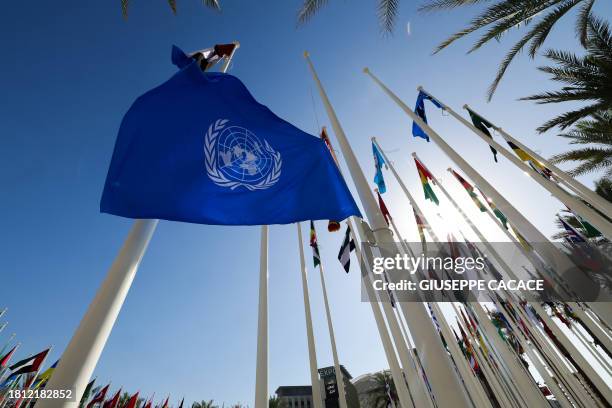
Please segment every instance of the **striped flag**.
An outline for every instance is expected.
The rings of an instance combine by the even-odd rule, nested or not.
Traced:
[[[45,387],[47,383],[54,371],[59,361],[58,359],[57,361],[46,370],[37,377],[36,381],[32,384],[32,389],[37,389],[41,388],[41,389]]]
[[[433,176],[427,168],[414,156],[414,159],[421,182],[424,191],[425,199],[430,200],[437,205],[439,205],[439,201],[432,188],[429,182],[431,179],[432,184],[436,184]]]
[[[79,404],[79,408],[83,408],[85,403],[88,399],[92,389],[96,380],[95,378],[89,382],[86,387],[80,400]]]
[[[49,351],[49,348],[37,354],[32,356],[31,356],[16,363],[9,367],[11,372],[5,381],[5,383],[17,377],[18,375],[30,373],[38,371]]]
[[[137,392],[129,399],[127,403],[123,408],[135,408],[136,406],[137,405],[139,392]]]
[[[310,226],[310,245],[312,249],[313,255],[313,259],[314,267],[316,267],[321,264],[320,263],[320,255],[318,246],[316,233],[314,225],[314,223],[311,219]]]
[[[475,205],[479,208],[481,212],[486,212],[487,210],[483,203],[479,199],[477,195],[474,191],[474,187],[468,182],[463,177],[453,170],[451,169],[452,172],[455,177],[465,189],[472,199]]]
[[[338,255],[338,259],[342,265],[347,274],[350,269],[350,255],[353,250],[355,250],[355,243],[353,239],[352,239],[350,227],[348,224],[346,230],[344,239]]]

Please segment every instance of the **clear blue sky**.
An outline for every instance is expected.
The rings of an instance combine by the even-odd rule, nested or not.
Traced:
[[[129,21],[121,19],[119,2],[71,2],[7,2],[0,16],[2,65],[0,80],[0,215],[1,306],[8,306],[8,327],[0,336],[3,343],[12,331],[23,344],[19,356],[53,345],[52,363],[65,347],[130,228],[132,221],[98,213],[99,201],[119,122],[134,98],[167,79],[175,70],[168,60],[172,43],[188,51],[238,39],[242,43],[230,72],[243,80],[257,99],[284,118],[312,134],[328,122],[301,53],[308,49],[368,177],[373,174],[369,137],[376,135],[393,160],[415,196],[422,202],[422,195],[409,154],[415,149],[432,171],[443,177],[450,163],[433,144],[411,138],[407,117],[360,72],[365,64],[412,106],[419,83],[457,110],[466,102],[547,157],[565,148],[565,141],[550,134],[536,136],[533,129],[566,106],[538,106],[516,99],[554,86],[524,57],[514,63],[491,104],[483,97],[498,62],[518,33],[511,33],[501,46],[492,43],[470,57],[464,54],[469,44],[465,40],[436,56],[429,55],[435,44],[464,24],[472,13],[465,11],[422,16],[416,13],[415,2],[402,1],[395,36],[382,38],[375,17],[375,2],[362,2],[357,6],[335,0],[304,28],[295,29],[295,16],[300,1],[254,2],[224,1],[221,15],[204,8],[198,1],[178,1],[179,15],[173,17],[166,2],[132,1]],[[101,381],[162,399],[169,392],[172,401],[201,399],[252,404],[254,384],[259,230],[255,227],[220,227],[161,222],[148,250],[94,375]],[[270,391],[281,385],[306,384],[309,380],[295,225],[271,227],[270,272]],[[342,238],[340,233],[330,234],[318,223],[341,362],[355,376],[387,367],[368,305],[360,302],[358,273],[344,274],[335,258]],[[563,206],[504,159],[493,164],[488,148],[451,118],[428,107],[430,123],[548,236],[554,231],[553,215]],[[310,282],[319,366],[330,365],[331,357],[318,276],[311,273]],[[417,237],[410,209],[395,182],[388,176],[389,191],[385,199],[407,238]],[[549,46],[576,49],[571,15],[553,32]],[[612,4],[599,1],[597,13],[612,16]],[[438,210],[423,203],[433,220]],[[491,239],[501,237],[490,227]],[[591,185],[591,176],[582,180]]]

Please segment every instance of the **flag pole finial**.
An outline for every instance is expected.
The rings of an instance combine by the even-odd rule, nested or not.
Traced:
[[[412,157],[417,158],[417,156],[416,152],[413,152],[411,153]]]
[[[422,85],[418,85],[420,86],[417,86],[417,90],[419,91],[423,91],[424,89]]]
[[[303,55],[304,55],[305,58],[308,58],[310,55],[308,51],[304,51]]]
[[[367,74],[371,73],[370,72],[368,67],[364,67],[363,69],[363,73]]]
[[[465,104],[461,107],[466,110],[470,110],[469,106],[467,105],[469,104]]]
[[[375,142],[376,141],[376,137],[374,136],[372,136],[371,139],[371,141]]]
[[[235,44],[235,49],[238,49],[240,46],[240,42],[236,40],[234,41],[233,42],[234,46]]]

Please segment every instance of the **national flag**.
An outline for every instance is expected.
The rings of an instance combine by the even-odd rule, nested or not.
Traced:
[[[32,389],[41,389],[45,387],[48,381],[51,377],[59,361],[58,359],[57,361],[48,368],[38,376],[36,380],[32,385]]]
[[[5,368],[10,360],[12,356],[16,350],[18,346],[19,345],[15,345],[14,347],[3,356],[0,359],[0,369]]]
[[[21,374],[25,374],[34,372],[38,371],[40,367],[44,361],[50,349],[46,349],[46,350],[22,360],[16,363],[9,367],[10,373],[5,382],[11,380],[17,376]]]
[[[437,108],[444,109],[443,105],[433,98],[427,94],[422,91],[419,91],[416,102],[414,111],[423,121],[428,124],[425,111],[425,100],[430,100]],[[413,121],[412,132],[413,136],[423,138],[429,142],[429,137],[417,123]]]
[[[499,219],[505,229],[508,229],[508,222],[507,218],[495,205],[492,200],[485,195],[479,187],[478,189],[480,193],[484,198],[487,203],[493,212],[495,216]]]
[[[189,54],[187,57],[196,61],[199,65],[200,69],[204,71],[211,68],[224,58],[229,58],[236,48],[236,44],[217,44],[212,47],[197,51]],[[182,58],[182,55],[177,55],[177,58]],[[185,60],[184,63],[189,63],[189,60]]]
[[[391,219],[391,216],[379,192],[378,191],[376,192],[378,199],[378,203],[383,216],[388,226]]]
[[[461,183],[464,188],[468,193],[472,199],[475,205],[479,208],[481,212],[486,212],[487,210],[483,203],[480,200],[477,195],[474,191],[474,187],[468,182],[463,177],[453,170],[451,170],[456,179]]]
[[[567,206],[567,211],[571,213],[576,219],[580,224],[584,230],[586,234],[585,235],[589,238],[597,237],[602,236],[602,233],[598,230],[591,224],[580,216],[574,212],[568,207]]]
[[[105,398],[107,392],[109,388],[110,384],[108,384],[97,392],[87,405],[86,408],[92,408],[95,404],[99,404],[103,402]]]
[[[310,245],[312,249],[313,255],[313,261],[314,267],[316,267],[321,264],[320,258],[320,254],[318,246],[316,232],[313,221],[311,221],[310,224]]]
[[[419,213],[415,207],[413,207],[413,212],[415,219],[418,231],[422,245],[423,249],[423,252],[426,252],[426,238],[424,232],[426,226],[424,222]]]
[[[183,397],[178,408],[183,408],[184,400],[184,399]]]
[[[432,188],[428,181],[430,181],[435,185],[436,183],[434,178],[430,171],[415,157],[414,159],[424,192],[425,198],[426,199],[430,200],[437,205],[439,205],[439,201]]]
[[[531,245],[529,243],[519,232],[514,226],[510,225],[511,229],[520,245],[527,251],[531,251],[533,249]]]
[[[496,128],[492,124],[474,112],[469,109],[467,109],[474,127],[479,130],[488,137],[493,140],[493,137],[489,130]],[[493,153],[494,161],[498,163],[497,156],[497,151],[493,146],[489,146],[492,153]]]
[[[79,408],[83,408],[85,403],[88,399],[92,389],[95,383],[96,379],[95,378],[89,382],[86,387],[80,400],[79,404]]]
[[[116,408],[118,404],[121,394],[122,389],[120,388],[110,400],[105,401],[102,407],[103,408]]]
[[[362,216],[324,141],[300,130],[277,116],[266,107],[258,103],[239,79],[231,75],[217,72],[205,72],[191,59],[174,58],[181,70],[163,84],[139,97],[125,115],[119,130],[100,205],[101,212],[137,219],[160,219],[205,224],[228,225],[258,225],[281,224],[320,219],[340,221],[352,215]],[[175,47],[174,54],[186,56]]]
[[[147,400],[143,407],[144,408],[152,408],[152,403],[153,397],[152,397],[150,398],[148,399],[150,400]]]
[[[514,143],[507,140],[507,144],[522,161],[526,162],[537,172],[546,178],[551,179],[553,174],[551,170],[550,170],[534,158],[529,154]]]
[[[372,142],[372,146],[375,168],[375,172],[374,183],[378,186],[378,191],[382,194],[386,192],[386,187],[384,177],[382,171],[383,164],[387,168],[388,168],[385,161],[383,156],[374,142]]]
[[[321,138],[325,143],[337,166],[339,166],[338,160],[332,147],[331,142],[328,135],[327,136],[326,128],[322,126],[321,134]],[[337,221],[329,220],[328,225],[328,232],[334,232],[340,230],[340,223]]]
[[[566,232],[565,231],[565,236],[570,242],[575,243],[585,243],[586,239],[573,227],[561,217],[558,214],[557,216],[559,220]]]
[[[136,406],[137,405],[139,392],[137,392],[131,397],[123,408],[135,408]]]
[[[353,250],[355,250],[355,243],[351,235],[351,230],[348,224],[346,230],[344,239],[338,255],[338,259],[342,265],[347,274],[350,268],[350,255]]]
[[[162,405],[162,407],[160,408],[168,408],[169,400],[169,396],[168,396]]]

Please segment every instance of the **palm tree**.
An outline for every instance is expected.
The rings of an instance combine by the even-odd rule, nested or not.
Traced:
[[[513,28],[528,30],[510,50],[501,62],[494,80],[488,90],[487,98],[491,99],[506,71],[513,60],[523,49],[528,48],[529,57],[533,59],[545,42],[555,24],[571,10],[578,6],[579,10],[576,22],[576,33],[582,44],[585,44],[587,37],[587,23],[596,0],[496,0],[469,22],[467,27],[457,32],[444,41],[435,49],[434,53],[439,52],[457,40],[480,30],[482,34],[467,53],[471,53],[493,40],[498,41]],[[423,12],[457,8],[485,2],[485,0],[428,0],[419,10]]]
[[[270,396],[269,399],[269,407],[267,408],[279,408],[280,404],[280,399],[276,396]]]
[[[391,33],[394,27],[396,18],[398,13],[400,0],[378,0],[377,11],[378,16],[381,27],[384,33]],[[302,7],[298,13],[298,25],[302,25],[309,21],[320,9],[328,3],[328,0],[304,0]]]
[[[537,129],[541,133],[557,126],[564,130],[576,122],[589,116],[612,109],[612,35],[608,23],[591,16],[588,21],[587,38],[585,45],[587,53],[584,57],[579,57],[571,53],[557,50],[550,50],[545,53],[546,57],[555,62],[557,66],[545,66],[538,69],[551,75],[553,80],[567,84],[560,91],[546,92],[521,99],[536,101],[540,104],[573,101],[594,101],[594,103],[580,109],[562,114],[548,121]],[[602,133],[600,126],[608,127],[607,133],[609,136],[609,120],[598,121],[599,125],[594,129],[596,133]],[[595,122],[587,122],[582,125],[589,131]]]
[[[203,0],[204,5],[215,10],[220,10],[220,5],[218,0]],[[130,0],[121,0],[122,13],[125,19],[128,17],[128,9]],[[177,4],[176,0],[168,0],[168,3],[174,15],[176,15],[177,11]]]
[[[373,379],[375,383],[374,387],[368,392],[368,397],[371,408],[387,408],[391,402],[389,395],[393,400],[393,402],[397,407],[398,403],[398,398],[396,388],[393,379],[388,371],[383,371],[375,374]]]
[[[213,401],[212,399],[207,401],[203,400],[199,402],[193,402],[192,404],[192,408],[218,408],[218,406],[214,404],[214,399]]]
[[[574,176],[580,175],[603,170],[605,179],[612,179],[612,110],[594,114],[592,119],[584,119],[578,122],[569,132],[558,135],[570,139],[570,144],[575,145],[586,145],[586,146],[555,155],[550,160],[555,163],[574,162],[580,163],[568,173]]]

